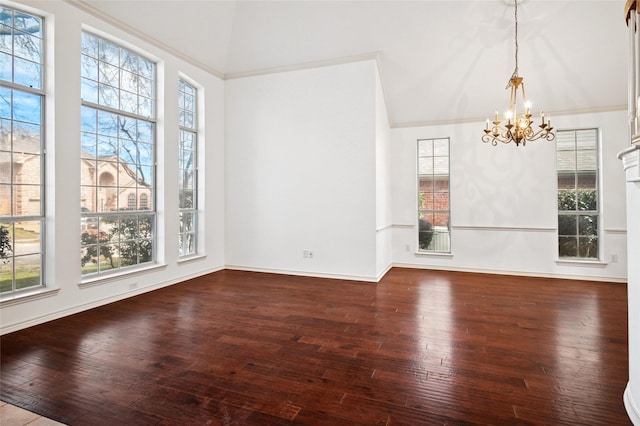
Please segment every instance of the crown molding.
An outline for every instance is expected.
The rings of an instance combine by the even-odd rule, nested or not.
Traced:
[[[415,122],[395,123],[390,124],[390,128],[403,128],[426,127],[441,125],[453,125],[460,124],[484,122],[487,118],[466,118],[446,120],[420,121]],[[627,104],[623,105],[616,105],[583,109],[570,110],[548,111],[549,115],[556,117],[558,116],[577,115],[608,112],[627,111]]]
[[[371,60],[376,60],[379,67],[379,60],[380,52],[370,52],[362,54],[324,60],[312,61],[303,63],[266,68],[244,72],[226,73],[224,77],[227,80],[251,77],[272,74],[320,68]]]
[[[152,45],[169,53],[194,66],[222,79],[225,78],[224,74],[216,69],[187,55],[180,51],[119,20],[114,18],[98,9],[87,2],[87,0],[62,0],[65,2],[111,25],[136,37]]]

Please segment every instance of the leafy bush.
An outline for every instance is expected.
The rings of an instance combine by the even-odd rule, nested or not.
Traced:
[[[581,189],[575,190],[572,189],[568,190],[558,190],[558,210],[565,211],[573,211],[577,210],[582,211],[593,211],[597,210],[597,194],[595,189]]]
[[[593,189],[582,189],[572,190],[559,190],[558,195],[558,208],[560,212],[567,212],[558,215],[559,253],[560,257],[570,257],[597,258],[599,250],[598,245],[598,216],[589,214],[588,212],[597,211],[597,192]]]
[[[7,259],[12,251],[11,241],[10,243],[9,228],[2,226],[0,226],[0,261],[4,263],[8,261]]]
[[[151,240],[152,222],[151,216],[123,216],[118,219],[106,219],[101,222],[110,228],[108,232],[102,231],[95,233],[87,232],[81,233],[81,241],[85,249],[85,255],[80,259],[83,267],[90,262],[97,264],[101,256],[109,261],[111,268],[115,268],[114,258],[118,259],[120,266],[128,266],[152,261],[153,249]]]
[[[83,266],[90,261],[94,263],[97,263],[100,256],[102,256],[109,261],[112,268],[114,267],[113,258],[113,254],[110,246],[103,245],[109,243],[110,237],[106,232],[99,232],[95,234],[91,234],[87,232],[81,233],[81,241],[83,245],[87,245],[85,250],[85,254],[81,259],[81,265]],[[98,242],[100,245],[96,245]]]
[[[419,250],[427,250],[433,238],[434,233],[432,224],[426,220],[422,219],[419,219]]]

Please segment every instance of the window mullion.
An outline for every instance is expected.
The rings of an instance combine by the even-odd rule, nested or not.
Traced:
[[[3,87],[9,88],[11,89],[18,90],[32,94],[44,96],[46,94],[44,89],[35,88],[31,86],[27,86],[15,83],[10,81],[4,80],[0,80]]]
[[[147,121],[155,124],[156,121],[155,117],[150,117],[133,113],[126,111],[87,101],[83,100],[81,102],[82,105],[98,110],[101,110],[112,113],[129,118],[137,119]]]

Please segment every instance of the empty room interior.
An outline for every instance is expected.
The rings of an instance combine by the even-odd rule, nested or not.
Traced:
[[[0,23],[0,422],[4,425],[48,424],[87,425],[640,425],[640,41],[636,28],[639,8],[634,0],[459,0],[455,1],[285,0],[1,0]]]

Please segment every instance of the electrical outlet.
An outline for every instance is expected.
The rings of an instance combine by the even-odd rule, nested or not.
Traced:
[[[313,258],[314,256],[313,251],[309,250],[309,254],[308,256],[309,258]]]
[[[313,258],[313,251],[309,250],[303,250],[303,258],[309,258],[307,259]]]
[[[131,282],[133,283],[129,283],[129,290],[134,290],[138,288],[138,283],[136,282]]]
[[[406,252],[410,252],[410,244],[406,244],[405,248]]]
[[[617,263],[618,261],[618,255],[616,254],[612,254],[611,257],[611,263]]]

